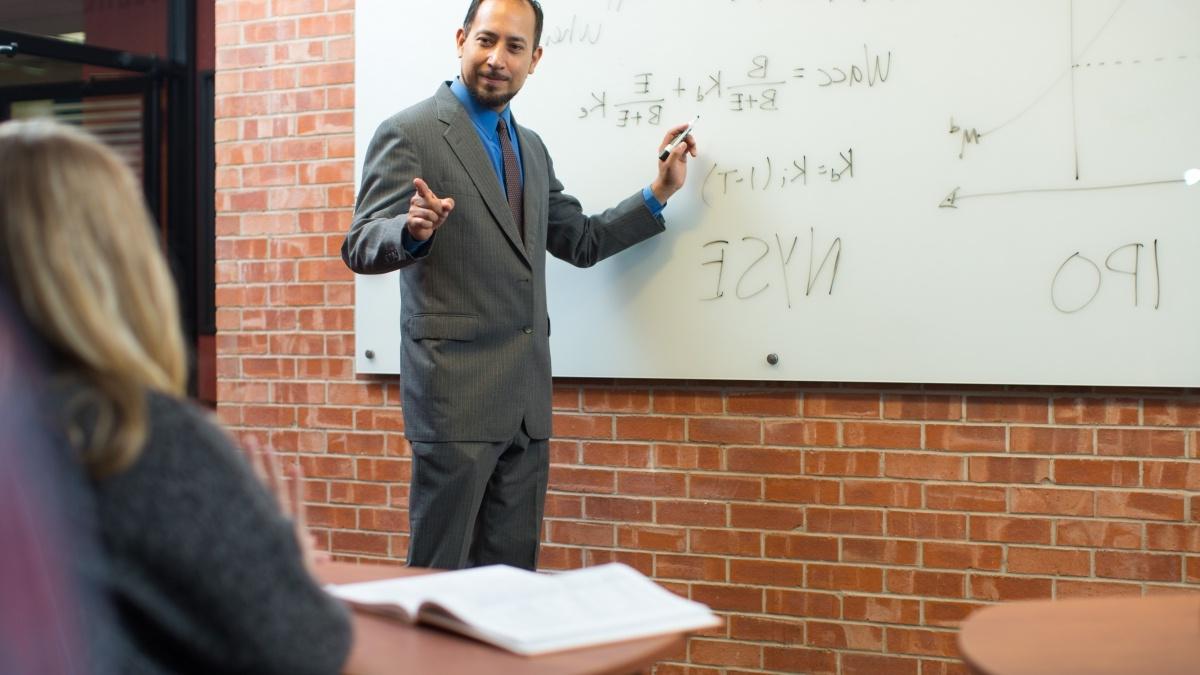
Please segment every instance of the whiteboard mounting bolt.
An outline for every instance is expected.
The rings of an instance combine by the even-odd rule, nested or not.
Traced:
[[[774,353],[769,353],[766,358],[767,363],[773,366],[778,364],[780,359],[778,354]]]
[[[365,357],[368,359],[374,359],[375,357],[375,351],[369,349],[365,351]]]

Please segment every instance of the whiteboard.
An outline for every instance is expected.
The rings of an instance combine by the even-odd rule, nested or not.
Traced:
[[[598,212],[651,182],[657,164],[653,154],[667,127],[702,115],[695,131],[701,154],[690,163],[688,184],[666,207],[667,232],[584,271],[552,259],[547,271],[554,374],[571,377],[1158,386],[1200,386],[1200,186],[1186,187],[1183,172],[1200,164],[1200,1],[1174,0],[545,0],[544,57],[512,105],[515,116],[545,139],[560,179],[589,212]],[[356,173],[377,124],[459,73],[453,37],[467,4],[360,0],[356,10]],[[397,278],[389,275],[356,279],[357,370],[362,373],[399,373],[399,295]]]

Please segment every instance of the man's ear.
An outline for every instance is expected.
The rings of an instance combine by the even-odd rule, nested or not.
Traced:
[[[462,28],[459,28],[456,33],[457,56],[461,59],[463,55],[463,50],[467,34]]]
[[[528,72],[529,74],[533,74],[536,67],[542,56],[543,52],[543,48],[539,45],[534,51]]]

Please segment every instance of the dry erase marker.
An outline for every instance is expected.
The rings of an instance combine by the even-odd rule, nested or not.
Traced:
[[[671,152],[684,138],[690,134],[699,118],[699,114],[688,124],[687,128],[667,144],[659,154],[660,161],[665,161],[669,156]]]

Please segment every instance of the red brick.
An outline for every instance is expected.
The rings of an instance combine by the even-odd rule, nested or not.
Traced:
[[[883,399],[884,411],[883,416],[887,419],[900,419],[924,421],[929,420],[957,420],[962,418],[962,401],[960,397],[933,395],[884,395]]]
[[[1089,455],[1094,453],[1093,430],[1090,428],[1062,427],[1011,427],[1010,432],[1010,447],[1013,452],[1045,454],[1080,454]]]
[[[840,501],[838,481],[803,478],[775,478],[767,477],[765,481],[762,495],[765,500],[773,502],[791,502],[796,503],[837,505]],[[699,478],[695,477],[693,482]]]
[[[969,671],[965,664],[960,661],[949,661],[943,660],[921,659],[921,669],[922,675],[972,675]]]
[[[849,447],[911,449],[921,449],[921,426],[916,424],[901,424],[893,423],[848,421],[843,424],[843,432],[844,446]]]
[[[1013,546],[1008,549],[1008,572],[1015,574],[1048,575],[1053,576],[1089,576],[1091,572],[1091,554],[1086,551],[1049,548],[1029,548]]]
[[[966,544],[942,542],[923,542],[922,547],[922,564],[924,568],[935,568],[962,570],[972,569],[999,572],[1003,563],[1003,548],[998,545]]]
[[[803,453],[795,449],[786,449],[751,447],[731,447],[726,450],[726,467],[728,471],[743,473],[768,474],[798,474],[803,473]]]
[[[1186,437],[1184,431],[1139,429],[1099,429],[1097,433],[1097,454],[1115,456],[1184,457],[1186,450]]]
[[[1102,491],[1097,494],[1097,515],[1103,517],[1136,518],[1144,520],[1162,520],[1181,521],[1186,519],[1186,505],[1184,496],[1172,494],[1141,492],[1114,492]]]
[[[591,412],[631,413],[650,413],[650,392],[630,389],[607,389],[583,388],[583,410]]]
[[[804,564],[797,562],[766,560],[745,560],[736,558],[729,561],[729,582],[742,584],[786,587],[784,588],[803,586],[805,568]]]
[[[942,511],[985,512],[1002,512],[1006,510],[1006,493],[1004,488],[963,485],[940,485],[933,484],[925,486],[925,508]]]
[[[782,530],[789,531],[804,527],[804,511],[802,507],[731,503],[729,507],[729,526],[737,528],[751,528],[767,530]]]
[[[1109,487],[1133,487],[1138,485],[1140,481],[1138,463],[1134,461],[1075,459],[1055,459],[1054,464],[1054,482],[1066,485],[1089,485]]]
[[[752,642],[768,642],[782,644],[801,644],[805,642],[805,623],[797,620],[775,619],[735,615],[729,617],[729,636],[736,640]]]
[[[1142,547],[1142,528],[1140,524],[1117,522],[1086,520],[1065,521],[1056,521],[1056,543],[1060,546],[1072,546],[1096,548],[1114,548],[1134,549]]]
[[[614,521],[621,523],[653,522],[654,503],[649,500],[624,497],[610,497],[588,496],[584,498],[585,518],[589,520]]]
[[[919,548],[917,542],[894,539],[875,539],[846,537],[842,539],[841,552],[841,561],[889,565],[914,565],[918,564]]]
[[[610,466],[624,468],[646,468],[650,466],[651,447],[647,444],[637,444],[590,442],[583,442],[582,447],[582,459],[584,464],[596,466]]]
[[[925,619],[927,625],[938,627],[957,628],[972,613],[987,606],[986,604],[967,602],[951,602],[935,600],[928,600],[923,602]]]
[[[719,413],[723,411],[723,400],[719,391],[692,390],[656,390],[652,392],[654,412],[662,414],[704,414]]]
[[[1054,422],[1062,424],[1111,425],[1137,425],[1139,420],[1139,401],[1135,399],[1075,398],[1058,398],[1053,400]]]
[[[632,415],[620,415],[616,418],[616,438],[624,440],[669,441],[681,441],[685,439],[685,420],[681,418]]]
[[[645,472],[641,471],[622,471],[617,473],[617,493],[634,496],[671,497],[686,497],[686,474],[660,471]]]
[[[1013,577],[976,574],[969,579],[969,598],[990,601],[1001,601],[1035,599],[1048,599],[1052,596],[1053,582],[1049,579],[1026,577]]]
[[[834,422],[807,420],[765,420],[763,424],[764,442],[770,445],[785,446],[800,446],[833,447],[838,444],[838,424]]]
[[[355,458],[355,469],[357,479],[367,481],[396,482],[411,480],[411,461],[407,460],[383,459]]]
[[[1046,459],[1015,457],[971,457],[968,461],[968,477],[973,482],[1037,484],[1050,479],[1051,471],[1051,461]]]
[[[843,482],[844,503],[849,506],[867,506],[909,508],[920,508],[922,504],[920,484],[895,481],[877,481],[847,480]]]
[[[547,541],[555,543],[587,546],[612,547],[615,543],[615,530],[613,524],[585,523],[566,521],[548,521],[546,530]]]
[[[725,475],[694,475],[690,477],[689,488],[689,496],[696,499],[759,501],[763,498],[764,489],[763,485],[764,479],[756,477],[737,477]]]
[[[718,611],[741,612],[749,612],[753,613],[762,612],[764,607],[764,589],[738,585],[714,585],[697,583],[691,585],[692,592],[691,599],[705,604]]]
[[[612,438],[612,416],[598,415],[555,413],[553,418],[554,432],[555,436],[561,438],[579,438],[608,439]]]
[[[883,572],[880,568],[860,566],[836,565],[809,563],[807,567],[807,577],[805,587],[811,589],[850,592],[881,593],[883,588]]]
[[[550,466],[549,489],[575,492],[608,493],[614,492],[615,484],[615,471],[584,468],[572,468],[557,466]]]
[[[887,534],[894,537],[925,539],[966,539],[967,519],[965,515],[892,510],[887,513]]]
[[[1123,596],[1130,597],[1142,597],[1142,584],[1138,583],[1104,582],[1060,580],[1056,582],[1056,598],[1061,599]]]
[[[1002,452],[1007,448],[1006,427],[998,426],[926,424],[925,429],[925,448],[961,452]]]
[[[807,417],[860,418],[879,418],[881,414],[881,399],[879,394],[839,393],[821,393],[813,392],[804,394],[803,407],[803,414]]]
[[[715,554],[748,557],[761,557],[763,552],[763,537],[762,533],[754,531],[719,529],[692,529],[689,534],[689,550],[694,553],[707,554]]]
[[[331,534],[332,552],[361,553],[382,556],[389,555],[389,539],[385,533],[366,533],[339,531],[334,530]]]
[[[388,495],[387,486],[377,484],[341,481],[331,481],[329,485],[331,502],[360,505],[388,505]]]
[[[1194,491],[1200,491],[1200,462],[1190,461],[1144,461],[1142,465],[1142,486],[1151,489],[1176,489]]]
[[[844,618],[847,620],[889,624],[914,625],[920,623],[921,611],[920,601],[891,597],[878,596],[846,595],[843,600]],[[906,573],[889,571],[888,583],[891,587],[893,575]],[[959,577],[960,598],[961,594],[962,581]]]
[[[923,629],[911,629],[890,627],[887,632],[887,651],[893,653],[926,655],[931,656],[955,656],[957,652],[954,632]]]
[[[937,454],[923,454],[890,452],[885,454],[884,475],[893,478],[902,478],[940,480],[962,480],[964,476],[964,458]]]
[[[1146,399],[1143,404],[1144,420],[1145,425],[1195,427],[1200,425],[1200,400],[1193,398],[1187,399]]]
[[[883,647],[884,628],[877,626],[837,622],[809,621],[806,627],[808,644],[815,647],[831,649],[845,649],[882,652]]]
[[[1025,423],[1035,424],[1048,422],[1050,405],[1049,399],[1030,397],[982,397],[968,396],[966,400],[966,420],[971,421]]]
[[[375,433],[329,433],[328,438],[328,452],[338,454],[361,455],[369,455],[378,456],[384,454],[385,435]]]
[[[753,391],[751,392],[729,392],[727,396],[726,409],[729,414],[762,416],[769,417],[792,417],[797,415],[800,409],[799,398],[795,392],[779,391]]]
[[[833,537],[797,534],[767,534],[765,540],[765,551],[766,557],[794,560],[816,560],[834,562],[839,561],[839,552],[838,539]]]
[[[740,642],[700,639],[694,638],[689,643],[690,662],[698,664],[705,664],[726,667],[739,667],[758,668],[762,661],[761,646]]]
[[[720,418],[691,418],[688,422],[688,440],[695,442],[706,442],[726,444],[744,444],[761,442],[761,425],[757,420]]]
[[[720,503],[684,501],[657,502],[655,522],[662,524],[689,526],[722,527],[726,525],[726,506]]]
[[[1096,577],[1146,581],[1181,582],[1182,557],[1177,555],[1126,552],[1096,551],[1095,556]]]
[[[809,507],[806,514],[808,531],[812,533],[824,533],[870,535],[883,535],[883,512],[878,510],[854,509],[840,509]]]
[[[763,650],[763,668],[768,670],[795,673],[805,673],[809,675],[832,675],[837,673],[837,657],[834,652],[800,648],[766,647]]]
[[[809,450],[805,452],[804,469],[806,473],[824,475],[843,476],[876,477],[880,475],[881,459],[881,453],[832,450]]]
[[[687,545],[687,531],[680,528],[669,528],[642,526],[618,526],[618,547],[631,548],[680,553],[685,552]]]
[[[721,469],[721,449],[716,446],[664,444],[658,442],[655,446],[655,466],[664,468],[685,469],[716,470]]]
[[[359,512],[359,529],[366,531],[393,532],[408,532],[408,516],[407,511],[392,509],[371,509],[361,508]]]
[[[1047,519],[1038,519],[972,515],[970,519],[970,536],[972,540],[992,541],[1008,543],[1031,543],[1050,544],[1052,540],[1052,522]]]
[[[887,592],[905,595],[916,595],[930,597],[965,598],[965,586],[967,575],[959,572],[947,572],[923,570],[892,569],[887,571]],[[919,608],[920,603],[912,601]],[[906,621],[903,623],[915,623]]]
[[[1011,511],[1015,514],[1022,513],[1085,516],[1095,515],[1095,493],[1091,491],[1054,488],[1022,488],[1011,488]]]
[[[885,673],[889,675],[918,675],[919,660],[912,658],[853,653],[843,653],[841,657],[841,675],[879,675]]]
[[[718,557],[695,556],[668,554],[660,554],[656,556],[655,577],[667,579],[677,579],[716,582],[729,581],[726,577],[726,568],[725,559]]]
[[[1151,523],[1146,525],[1147,549],[1159,550],[1200,553],[1200,525],[1170,525]]]

